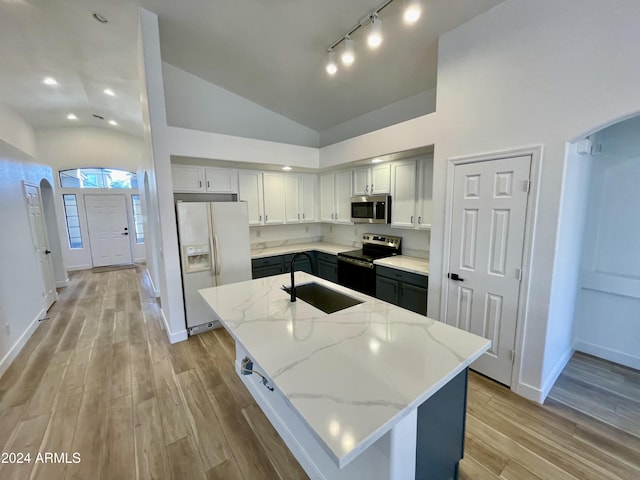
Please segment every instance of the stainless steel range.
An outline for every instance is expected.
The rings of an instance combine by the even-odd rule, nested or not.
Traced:
[[[368,233],[362,234],[362,249],[338,253],[338,283],[349,288],[362,292],[371,296],[375,296],[375,292],[376,278],[374,260],[382,258],[401,254],[401,237]]]

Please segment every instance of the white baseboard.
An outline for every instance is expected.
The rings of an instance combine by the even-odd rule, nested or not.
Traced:
[[[576,341],[574,346],[575,350],[595,356],[616,363],[635,369],[640,370],[640,357],[638,357],[590,343],[581,341]]]
[[[31,336],[35,330],[39,323],[39,319],[43,318],[46,312],[43,308],[38,314],[34,320],[29,324],[27,328],[17,340],[15,344],[11,347],[5,356],[0,361],[0,376],[2,376],[6,371],[11,363],[17,356]]]
[[[544,381],[541,388],[536,387],[520,382],[515,390],[516,393],[532,401],[543,404],[551,389],[571,358],[575,350],[571,349],[564,353],[551,372]]]
[[[172,332],[169,327],[168,321],[161,307],[160,311],[165,327],[168,337],[170,344],[174,344],[188,339],[188,333],[186,329],[175,332]]]
[[[65,266],[66,271],[72,271],[85,270],[93,268],[93,264],[79,264],[81,265]]]
[[[67,278],[66,280],[62,281],[57,281],[56,284],[56,288],[63,288],[67,287],[69,283],[69,279]]]

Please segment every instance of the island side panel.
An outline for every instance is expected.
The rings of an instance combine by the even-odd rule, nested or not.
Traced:
[[[416,467],[416,480],[450,480],[458,478],[458,469],[459,461],[463,458],[467,394],[468,369],[465,369],[455,377],[430,398],[418,407],[417,424]]]

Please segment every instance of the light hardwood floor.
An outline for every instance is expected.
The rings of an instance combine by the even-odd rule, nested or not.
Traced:
[[[168,345],[156,302],[150,297],[146,274],[141,270],[122,270],[104,273],[73,272],[70,287],[63,289],[57,302],[0,381],[0,452],[31,452],[31,464],[0,464],[0,479],[198,479],[291,480],[307,478],[235,374],[233,367],[234,345],[225,331],[207,332],[175,345]],[[465,458],[461,465],[461,479],[573,479],[640,479],[640,439],[556,402],[544,406],[536,405],[512,394],[508,389],[474,373],[470,377]],[[34,463],[37,452],[80,453],[80,464]]]

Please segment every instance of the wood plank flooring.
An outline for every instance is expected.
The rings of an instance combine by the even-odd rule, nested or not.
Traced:
[[[550,392],[549,399],[575,409],[635,436],[640,438],[640,371],[636,370],[585,354],[580,352],[576,352]]]
[[[59,299],[0,381],[0,451],[32,453],[30,464],[0,464],[0,479],[156,479],[293,480],[307,477],[236,375],[233,367],[234,349],[232,338],[222,330],[202,334],[175,345],[168,344],[156,301],[151,296],[146,274],[141,268],[98,273],[88,271],[71,273],[71,285],[61,291]],[[460,478],[467,480],[501,479],[512,480],[545,479],[640,479],[640,438],[553,400],[543,407],[524,400],[498,384],[472,372],[470,376],[465,460],[461,462]],[[37,453],[47,452],[80,454],[81,463],[34,463]]]

